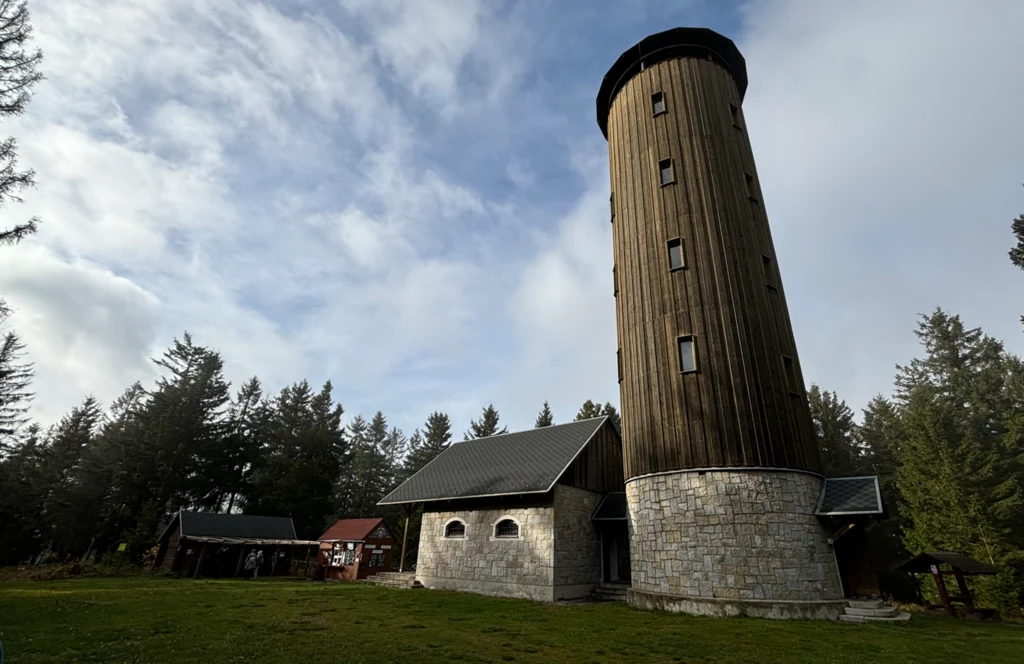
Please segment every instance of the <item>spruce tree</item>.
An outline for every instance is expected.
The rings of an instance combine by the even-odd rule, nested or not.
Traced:
[[[483,408],[482,414],[479,420],[471,420],[470,429],[464,433],[464,440],[469,440],[507,433],[507,427],[504,427],[499,430],[499,413],[491,404]]]
[[[1005,352],[1001,343],[978,330],[966,328],[959,318],[939,310],[923,317],[917,333],[927,353],[898,370],[897,395],[904,435],[898,453],[896,479],[902,500],[901,513],[906,516],[904,541],[909,551],[942,550],[960,551],[1003,569],[997,580],[977,580],[984,601],[990,601],[1006,611],[1020,611],[1024,592],[1024,502],[1022,452],[1024,447],[1019,420],[1024,403],[1024,370],[1019,359]]]
[[[807,396],[816,436],[821,453],[825,477],[859,476],[867,470],[867,463],[854,435],[854,424],[853,411],[834,392],[822,391],[818,385],[812,384]]]
[[[435,458],[451,444],[452,437],[450,420],[447,414],[435,411],[428,418],[425,425],[422,441],[416,446],[411,446],[410,452],[405,461],[405,469],[406,477],[413,475]]]
[[[44,78],[38,68],[42,58],[41,51],[25,49],[33,33],[25,0],[3,0],[0,4],[0,117],[9,117],[21,114],[30,100],[34,86]],[[19,192],[34,185],[34,170],[19,170],[15,138],[8,138],[0,142],[0,208],[11,202],[20,202]],[[38,219],[33,218],[9,228],[0,227],[0,245],[17,243],[26,236],[36,231]]]
[[[612,423],[621,436],[621,419],[617,410],[610,402],[606,402],[600,413],[603,416],[609,417]]]
[[[41,550],[47,532],[40,518],[43,513],[46,494],[46,481],[43,471],[44,452],[40,428],[36,423],[25,428],[22,436],[12,442],[8,455],[0,460],[0,544],[0,565],[10,565],[26,562]]]
[[[49,538],[58,553],[77,556],[83,553],[88,545],[94,524],[92,519],[89,488],[83,473],[83,462],[89,449],[95,444],[102,416],[101,408],[93,396],[88,396],[80,406],[74,408],[57,423],[48,433],[43,458],[42,471],[46,484],[46,495],[40,520],[45,522],[49,532]]]
[[[29,405],[34,395],[29,391],[33,376],[32,364],[23,362],[25,347],[19,337],[12,331],[4,331],[3,325],[10,311],[0,301],[0,459],[9,447],[15,443],[18,430],[28,421],[26,414]]]
[[[1024,214],[1019,214],[1011,223],[1011,230],[1016,240],[1016,245],[1010,249],[1009,254],[1010,259],[1013,264],[1024,271]],[[1021,316],[1021,322],[1024,323],[1024,316]]]
[[[579,421],[601,416],[602,414],[602,407],[599,405],[588,399],[583,405],[577,414],[574,421]]]
[[[553,425],[553,416],[548,401],[545,400],[543,407],[536,419],[535,424],[535,428],[540,428]]]

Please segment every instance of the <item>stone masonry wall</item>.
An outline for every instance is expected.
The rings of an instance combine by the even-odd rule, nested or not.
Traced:
[[[604,494],[564,485],[555,485],[554,573],[555,599],[569,599],[588,595],[601,580],[601,550],[599,533],[590,519]]]
[[[814,601],[842,599],[843,595],[834,556],[824,527],[813,514],[823,481],[809,474],[788,471],[732,470],[700,473],[693,471],[637,478],[626,483],[631,530],[632,587],[636,590],[688,597],[752,600],[789,600]]]
[[[427,511],[423,514],[416,577],[427,588],[438,588],[551,601],[553,597],[554,508],[549,506],[485,509],[438,511]],[[502,518],[513,518],[520,523],[520,539],[493,538],[493,525]],[[466,537],[462,539],[444,539],[444,525],[452,518],[460,518],[466,525]]]

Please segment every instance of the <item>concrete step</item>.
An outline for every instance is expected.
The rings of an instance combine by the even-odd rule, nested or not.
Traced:
[[[897,611],[897,615],[890,617],[864,616],[858,615],[849,615],[845,614],[839,616],[839,621],[843,622],[852,623],[883,622],[904,622],[910,620],[910,613]]]
[[[895,607],[888,607],[884,606],[880,608],[861,608],[847,607],[844,614],[852,616],[873,617],[885,618],[888,617],[893,617],[899,614],[899,610]]]
[[[629,586],[622,584],[617,584],[601,583],[595,590],[591,597],[596,601],[616,601],[623,602],[627,601],[627,590]]]
[[[875,599],[870,600],[849,600],[848,603],[849,607],[859,609],[878,609],[886,607],[881,600]]]

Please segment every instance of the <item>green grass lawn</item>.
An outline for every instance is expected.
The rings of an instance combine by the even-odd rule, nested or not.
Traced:
[[[372,586],[290,581],[201,581],[147,578],[83,579],[51,582],[0,583],[0,634],[9,664],[52,662],[174,662],[347,663],[430,662],[712,662],[717,663],[784,662],[1024,663],[1024,628],[1016,625],[970,623],[921,615],[904,624],[852,625],[824,622],[772,621],[740,618],[716,619],[642,612],[621,604],[552,605],[425,590],[391,590]]]

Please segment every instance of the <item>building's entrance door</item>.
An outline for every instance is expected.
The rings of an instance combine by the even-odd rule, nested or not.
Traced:
[[[602,558],[603,578],[605,582],[630,584],[630,571],[629,538],[626,524],[624,521],[607,523],[602,527]]]

